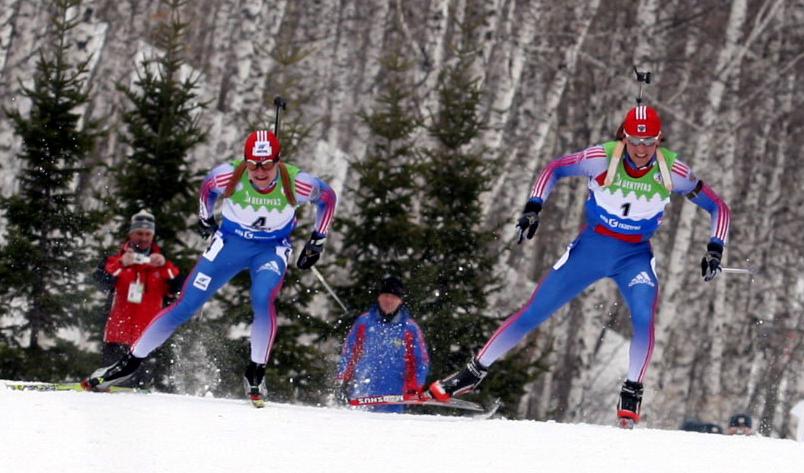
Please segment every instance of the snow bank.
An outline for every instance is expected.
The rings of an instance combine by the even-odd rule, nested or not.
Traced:
[[[485,420],[458,417],[375,414],[351,410],[272,404],[259,411],[245,401],[162,394],[111,394],[68,392],[20,392],[3,389],[0,381],[0,471],[108,473],[187,472],[311,472],[380,473],[424,471],[437,472],[569,472],[622,473],[626,471],[674,472],[799,472],[804,470],[804,446],[793,441],[751,437],[735,437],[641,428],[628,432],[611,427],[527,421]]]

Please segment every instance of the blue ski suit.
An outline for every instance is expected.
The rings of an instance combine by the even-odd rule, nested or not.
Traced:
[[[289,165],[291,178],[290,183],[297,202],[295,206],[288,201],[282,180],[277,177],[272,186],[264,190],[255,189],[249,180],[247,172],[243,174],[232,197],[223,196],[239,162],[221,164],[211,171],[202,184],[200,195],[200,218],[205,219],[211,216],[217,200],[223,197],[223,218],[219,229],[212,238],[207,248],[187,278],[178,300],[155,317],[132,347],[132,354],[139,358],[145,357],[169,338],[171,334],[192,317],[219,289],[240,272],[248,269],[251,279],[251,302],[254,316],[251,331],[251,361],[264,365],[268,360],[277,329],[275,301],[281,289],[287,267],[292,251],[290,236],[297,223],[295,212],[297,207],[306,203],[313,203],[317,209],[315,231],[324,237],[331,225],[336,205],[336,195],[328,185],[318,178]]]
[[[630,346],[628,380],[642,382],[649,364],[654,345],[654,320],[658,302],[659,286],[650,239],[662,222],[665,206],[669,203],[671,191],[665,189],[655,154],[648,166],[637,169],[627,152],[618,169],[613,185],[606,187],[604,183],[615,143],[609,142],[553,160],[537,178],[532,189],[530,200],[542,204],[559,178],[571,176],[587,177],[589,191],[586,207],[587,224],[563,255],[538,284],[527,303],[503,323],[477,355],[477,361],[488,367],[511,349],[555,312],[593,283],[605,277],[612,278],[617,284],[631,312],[633,338]],[[669,150],[661,148],[667,157],[672,183],[672,192],[684,195],[694,203],[709,212],[711,220],[711,242],[725,245],[730,219],[730,210],[722,199]]]

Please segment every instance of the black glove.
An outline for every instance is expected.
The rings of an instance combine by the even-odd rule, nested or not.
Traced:
[[[526,204],[522,214],[517,223],[516,227],[519,234],[518,244],[520,244],[526,236],[528,240],[532,239],[539,225],[539,214],[542,209],[542,204],[538,202],[528,201]]]
[[[723,246],[714,242],[710,242],[707,246],[707,252],[701,261],[701,269],[702,275],[705,281],[710,281],[716,278],[721,271],[721,262],[723,250]]]
[[[297,268],[305,270],[310,269],[318,260],[323,250],[323,247],[326,240],[326,236],[320,233],[314,231],[310,238],[306,244],[297,261]]]
[[[214,217],[210,217],[206,219],[199,218],[198,225],[198,233],[205,239],[214,234],[218,230],[218,226],[215,221]]]

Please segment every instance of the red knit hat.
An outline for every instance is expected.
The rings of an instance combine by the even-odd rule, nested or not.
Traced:
[[[264,130],[259,130],[250,133],[245,142],[244,149],[244,159],[250,161],[261,162],[270,160],[275,162],[279,160],[281,148],[280,142],[273,132]]]
[[[643,105],[639,105],[629,110],[623,122],[623,130],[628,136],[645,137],[654,137],[658,136],[661,130],[662,123],[658,113],[653,107]]]

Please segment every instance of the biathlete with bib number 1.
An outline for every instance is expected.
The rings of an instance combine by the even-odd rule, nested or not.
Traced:
[[[220,288],[241,271],[248,270],[251,278],[251,302],[254,314],[251,330],[251,355],[245,373],[248,395],[254,403],[261,402],[265,392],[263,377],[277,329],[275,301],[280,291],[292,250],[290,235],[297,225],[296,208],[306,203],[313,203],[317,209],[315,228],[297,261],[297,266],[304,270],[310,269],[320,257],[336,209],[336,194],[324,181],[280,160],[281,143],[272,131],[259,130],[249,134],[245,142],[243,159],[217,166],[204,178],[200,193],[199,229],[204,237],[212,236],[209,245],[186,280],[179,299],[156,316],[133,345],[129,353],[112,365],[99,369],[81,383],[86,390],[103,389],[125,381],[151,352],[163,344],[181,325],[189,320]],[[223,198],[222,221],[218,226],[212,213],[216,202]]]
[[[532,238],[538,226],[541,207],[559,178],[571,176],[587,177],[589,192],[586,207],[586,226],[549,273],[544,276],[523,308],[509,317],[465,368],[429,386],[429,394],[442,401],[472,390],[485,378],[488,367],[510,350],[556,311],[600,278],[609,277],[616,282],[630,310],[633,332],[630,348],[628,374],[621,390],[617,411],[620,427],[630,428],[639,421],[644,379],[654,347],[654,320],[658,302],[659,286],[650,239],[661,224],[664,211],[672,193],[682,194],[709,213],[711,218],[711,234],[701,266],[703,280],[711,282],[721,271],[721,259],[729,228],[730,210],[724,201],[669,150],[659,146],[663,139],[660,116],[653,107],[638,105],[629,111],[617,133],[617,139],[554,160],[539,174],[517,225],[520,240]]]

